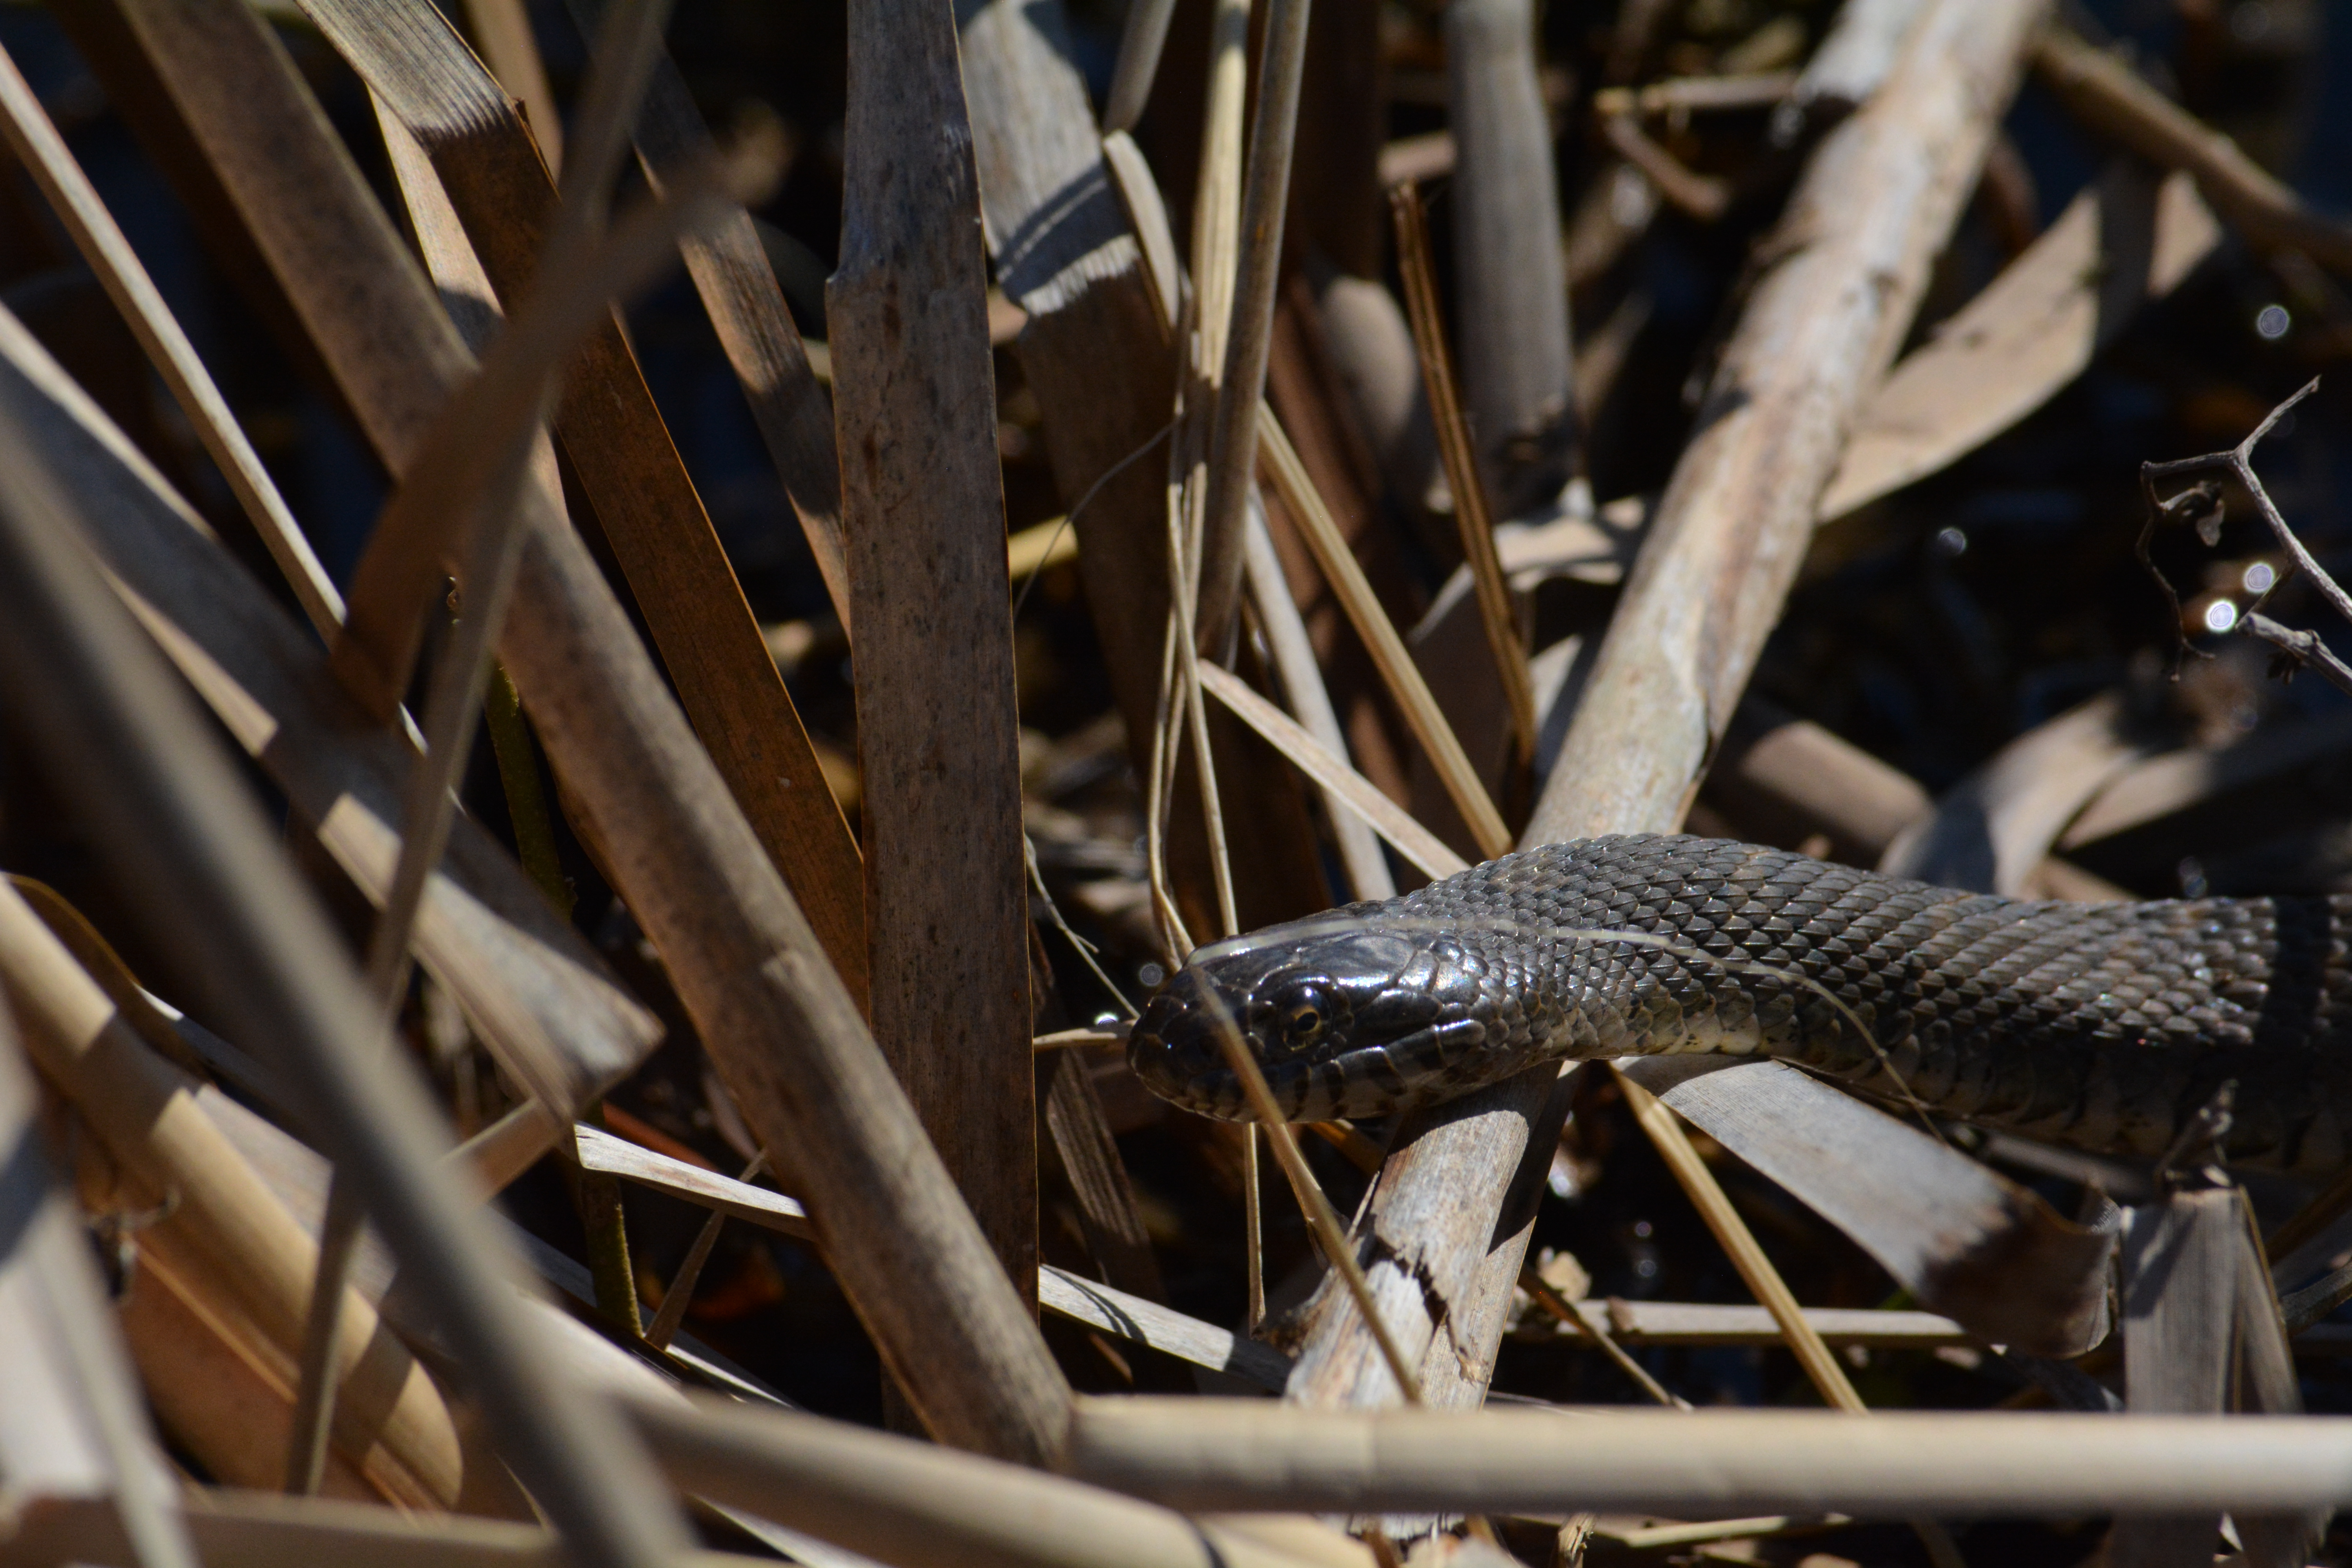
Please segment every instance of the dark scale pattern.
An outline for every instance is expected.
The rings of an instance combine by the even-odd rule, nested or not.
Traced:
[[[1628,836],[1578,841],[1508,856],[1398,899],[1203,951],[1139,1024],[1132,1059],[1148,1082],[1169,1098],[1216,1115],[1241,1115],[1239,1087],[1186,1022],[1210,990],[1238,1016],[1290,1115],[1373,1114],[1462,1092],[1548,1057],[1763,1050],[1898,1100],[1907,1093],[1937,1111],[2106,1152],[2155,1156],[2225,1079],[2239,1082],[2232,1160],[2315,1173],[2342,1164],[2352,1123],[2352,976],[2345,950],[2352,898],[2219,900],[2087,905],[2019,900],[1934,888],[1754,846],[1683,837]],[[1269,1020],[1296,994],[1334,998],[1328,1025],[1313,1041],[1282,1043]],[[1416,988],[1442,1000],[1437,1021],[1405,1006]],[[1790,976],[1798,973],[1833,994],[1850,1014]],[[1608,939],[1612,932],[1644,933],[1664,944]]]

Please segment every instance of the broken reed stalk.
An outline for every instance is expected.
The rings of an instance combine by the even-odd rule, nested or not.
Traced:
[[[604,321],[582,347],[556,416],[556,435],[622,571],[689,721],[861,1005],[867,987],[863,873],[856,845],[824,779],[813,746],[617,320]],[[309,0],[308,13],[430,161],[431,182],[402,177],[411,212],[438,205],[457,220],[416,218],[436,280],[494,306],[520,304],[548,243],[555,191],[529,133],[507,98],[437,10],[424,0]],[[551,460],[533,488],[561,494]],[[464,325],[468,335],[487,331],[478,319]],[[436,203],[421,183],[446,194]]]
[[[1214,395],[1199,558],[1195,639],[1219,658],[1230,643],[1244,572],[1249,493],[1255,482],[1259,407],[1265,384],[1311,0],[1266,0],[1240,218],[1240,240],[1223,366]]]
[[[839,471],[829,398],[810,366],[805,347],[751,216],[740,207],[681,245],[688,272],[746,399],[824,583],[829,601],[846,635],[855,638],[842,526]],[[658,189],[708,160],[716,145],[675,65],[665,56],[656,61],[635,126],[636,145],[650,182]],[[583,32],[593,33],[610,0],[570,0],[570,9]]]
[[[633,292],[664,267],[679,234],[717,215],[705,189],[715,183],[721,203],[767,182],[774,161],[754,154],[726,172],[709,170],[605,232],[596,210],[617,165],[633,100],[620,95],[647,72],[667,0],[643,0],[614,13],[592,68],[579,158],[572,164],[570,218],[557,225],[530,296],[485,359],[475,378],[449,400],[378,523],[371,552],[408,547],[431,561],[459,552],[462,611],[432,673],[424,721],[425,754],[409,776],[394,878],[369,939],[364,974],[387,1031],[394,1026],[408,983],[410,938],[427,878],[441,859],[491,673],[490,651],[503,625],[520,549],[520,493],[573,344],[609,312],[613,297]],[[334,1394],[325,1372],[361,1215],[348,1182],[340,1175],[331,1189],[289,1452],[286,1490],[302,1495],[316,1490]],[[349,679],[364,668],[389,686],[353,694],[394,699],[408,684],[405,667],[385,671],[358,637],[358,616],[335,647],[338,671]],[[399,625],[417,626],[420,605],[390,602],[400,585],[378,580],[384,597],[355,602]]]
[[[949,1441],[1043,1461],[1057,1451],[1066,1425],[1067,1386],[929,1145],[840,978],[550,490],[535,479],[523,500],[531,520],[502,655],[561,776],[762,1145],[809,1152],[801,1177],[843,1288],[935,1431]],[[148,115],[142,134],[174,136],[205,151],[240,223],[288,297],[375,447],[396,471],[469,362],[456,330],[268,29],[233,0],[191,0],[168,10],[93,4],[79,34],[101,72],[152,80],[160,89],[114,94]]]
[[[1176,0],[1139,0],[1128,9],[1101,122],[1102,133],[1131,132],[1139,123],[1157,72],[1170,24],[1176,9]]]
[[[656,1350],[667,1349],[688,1310],[702,1271],[717,1242],[728,1216],[725,1210],[714,1207],[698,1232],[686,1255],[672,1276],[653,1320],[644,1327],[643,1340]],[[766,1166],[766,1154],[761,1151],[745,1165],[738,1181],[747,1184]]]
[[[2021,1516],[2215,1510],[2273,1515],[2352,1502],[2352,1418],[2282,1415],[2253,1418],[1954,1411],[1876,1413],[1860,1419],[1828,1411],[1708,1410],[1694,1417],[1672,1411],[1318,1411],[1258,1400],[1129,1397],[1079,1401],[1066,1474],[1185,1510],[1296,1510],[1320,1512],[1653,1512],[1683,1519],[1811,1511],[1882,1518],[1932,1514]]]
[[[194,430],[318,633],[331,638],[343,617],[344,603],[217,387],[121,232],[11,58],[0,49],[0,112],[10,146],[38,184],[44,196],[123,318]]]
[[[1533,765],[1538,740],[1538,721],[1528,658],[1495,541],[1486,486],[1454,383],[1451,356],[1446,345],[1424,208],[1417,185],[1392,186],[1390,197],[1408,315],[1453,499],[1454,518],[1475,590],[1482,627],[1503,690],[1513,739],[1513,767],[1523,773]]]
[[[1402,858],[1430,878],[1438,879],[1469,869],[1469,864],[1346,763],[1317,738],[1234,675],[1213,665],[1203,665],[1201,677],[1208,691],[1325,790],[1328,797],[1391,844]]]
[[[116,1311],[97,1269],[83,1217],[41,1153],[41,1098],[21,1049],[16,1024],[0,1006],[0,1142],[31,1155],[13,1157],[5,1222],[11,1231],[7,1257],[0,1260],[0,1311],[8,1339],[8,1407],[0,1411],[0,1451],[7,1451],[12,1479],[12,1535],[51,1505],[37,1473],[45,1467],[57,1480],[103,1480],[108,1505],[141,1568],[194,1568],[198,1561],[176,1516],[176,1486],[151,1428],[139,1380],[128,1362]]]
[[[839,266],[826,288],[850,580],[858,631],[855,667],[874,1034],[1024,1307],[1034,1314],[1038,1202],[1025,865],[1005,528],[979,202],[951,14],[919,0],[857,0],[851,5],[844,217]]]
[[[1530,847],[1603,832],[1670,830],[1678,824],[1717,732],[1726,725],[1811,537],[1814,510],[1860,401],[1891,359],[1993,134],[2044,0],[1933,0],[1880,92],[1817,146],[1716,376],[1715,390],[1653,522],[1524,843]],[[1494,1218],[1527,1153],[1528,1130],[1552,1088],[1549,1075],[1530,1073],[1440,1109],[1436,1124],[1390,1161],[1370,1201],[1373,1214],[1446,1213],[1452,1218],[1388,1238],[1423,1278],[1448,1281],[1410,1336],[1429,1335],[1423,1378],[1439,1402],[1475,1403],[1482,1395],[1526,1243],[1524,1230],[1494,1245]],[[1354,1331],[1336,1319],[1329,1333],[1310,1336],[1300,1365],[1360,1365],[1364,1358]]]
[[[1245,579],[1249,602],[1265,637],[1270,662],[1291,714],[1336,762],[1346,757],[1347,742],[1306,628],[1261,516],[1253,513],[1246,542]],[[1322,791],[1335,847],[1353,897],[1360,900],[1384,900],[1396,895],[1394,881],[1374,830],[1334,787],[1325,784]]]
[[[1453,211],[1463,398],[1491,492],[1507,513],[1550,500],[1576,474],[1578,463],[1570,301],[1551,132],[1538,84],[1538,12],[1534,0],[1450,0],[1444,14],[1448,114],[1458,151],[1449,199]]]
[[[2085,126],[2160,166],[2188,171],[2207,200],[2261,251],[2298,250],[2341,276],[2352,275],[2352,228],[2314,212],[2286,185],[2252,161],[2230,136],[2203,122],[2162,95],[2123,59],[2095,47],[2070,28],[2059,24],[2044,29],[2032,44],[2032,61],[2040,78]]]
[[[685,1547],[685,1530],[635,1442],[560,1374],[522,1328],[495,1245],[436,1161],[436,1113],[415,1079],[381,1058],[372,1008],[337,939],[181,685],[83,556],[72,511],[14,416],[0,418],[0,444],[16,481],[0,515],[8,605],[0,649],[18,715],[40,736],[60,795],[78,801],[122,873],[142,878],[159,896],[147,903],[158,939],[216,987],[219,1010],[247,1039],[269,1042],[324,1143],[341,1151],[375,1219],[429,1300],[509,1458],[583,1563],[648,1568]]]
[[[973,1568],[1373,1568],[1361,1546],[1328,1527],[1309,1527],[1299,1549],[1286,1549],[1241,1521],[1193,1521],[1162,1508],[1052,1474],[1022,1468],[798,1412],[751,1408],[699,1396],[687,1402],[632,1395],[626,1408],[667,1468],[699,1494],[896,1568],[931,1568],[951,1563]]]
[[[1261,458],[1264,469],[1316,559],[1318,566],[1369,653],[1412,733],[1430,761],[1484,858],[1506,854],[1512,845],[1507,826],[1354,555],[1277,422],[1261,404]]]

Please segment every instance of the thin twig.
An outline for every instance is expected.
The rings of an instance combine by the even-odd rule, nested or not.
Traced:
[[[1433,879],[1468,869],[1468,863],[1300,726],[1236,677],[1213,665],[1202,666],[1202,678],[1209,692],[1325,790],[1328,799],[1347,808],[1392,846],[1404,859]]]
[[[2273,673],[2291,675],[2294,669],[2314,667],[2336,687],[2352,695],[2352,669],[2314,633],[2289,628],[2259,612],[2297,574],[2307,576],[2339,617],[2352,624],[2352,598],[2302,543],[2268,494],[2252,464],[2252,450],[2295,405],[2315,393],[2321,384],[2315,377],[2279,405],[2239,444],[2226,450],[2166,462],[2143,462],[2140,476],[2148,516],[2136,542],[2135,554],[2162,591],[2172,612],[2176,679],[2181,654],[2194,651],[2182,628],[2179,595],[2154,563],[2149,546],[2159,523],[2182,519],[2192,522],[2206,545],[2217,544],[2223,514],[2219,489],[2207,479],[2159,500],[2158,481],[2218,471],[2234,479],[2247,492],[2289,563],[2235,622],[2238,634],[2269,644],[2275,651]]]

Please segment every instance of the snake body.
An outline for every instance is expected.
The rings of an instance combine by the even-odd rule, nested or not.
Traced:
[[[1574,841],[1503,857],[1390,901],[1363,903],[1201,949],[1150,1002],[1130,1035],[1129,1061],[1148,1087],[1185,1109],[1232,1120],[1250,1114],[1218,1035],[1236,1026],[1287,1118],[1371,1117],[1456,1096],[1548,1059],[1693,1052],[1770,1056],[1937,1112],[2103,1153],[2158,1156],[2226,1080],[2237,1083],[2231,1161],[2308,1174],[2336,1169],[2352,1151],[2352,897],[2218,899],[2091,904],[2032,901],[1937,888],[1751,845],[1677,836],[1621,836]]]

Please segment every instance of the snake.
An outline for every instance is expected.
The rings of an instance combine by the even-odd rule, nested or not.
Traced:
[[[2102,1155],[2161,1158],[2227,1084],[2235,1086],[2223,1159],[2305,1177],[2340,1169],[2352,1149],[2352,894],[2059,903],[1941,888],[1755,845],[1676,834],[1581,838],[1509,854],[1388,900],[1360,903],[1198,948],[1149,1001],[1129,1033],[1129,1063],[1147,1089],[1181,1108],[1221,1120],[1250,1120],[1249,1099],[1226,1051],[1236,1031],[1286,1121],[1368,1120],[1445,1101],[1548,1062],[1672,1053],[1776,1058],[1883,1100]]]

